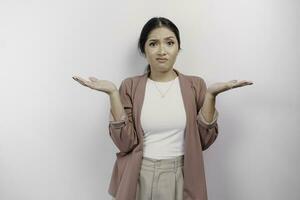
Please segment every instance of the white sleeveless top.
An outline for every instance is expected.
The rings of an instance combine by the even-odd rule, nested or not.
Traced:
[[[178,76],[173,80],[165,82],[154,81],[148,78],[146,86],[145,95],[141,113],[141,123],[144,133],[144,139],[143,156],[145,157],[157,159],[166,159],[175,157],[184,154],[184,134],[186,123],[186,115],[181,92]],[[165,97],[161,98],[161,93],[165,94]],[[171,87],[172,81],[173,85]]]

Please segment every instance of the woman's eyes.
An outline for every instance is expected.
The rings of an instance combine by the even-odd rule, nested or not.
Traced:
[[[172,41],[166,42],[170,45],[173,45],[175,43]],[[155,42],[156,43],[153,42],[148,44],[150,45],[148,46],[152,46],[154,44],[158,44]]]
[[[174,42],[173,41],[169,41],[168,44],[171,43],[173,46]]]

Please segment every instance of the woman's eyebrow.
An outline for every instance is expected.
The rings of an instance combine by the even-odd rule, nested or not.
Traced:
[[[170,37],[163,38],[166,40],[171,38],[175,38],[172,36],[168,36]],[[148,41],[157,41],[159,39],[151,39]]]

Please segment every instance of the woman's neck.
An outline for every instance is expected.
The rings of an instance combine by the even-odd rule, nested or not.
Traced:
[[[162,73],[160,72],[150,71],[150,73],[149,78],[154,81],[163,82],[165,82],[173,80],[177,77],[177,74],[173,69],[167,72]]]

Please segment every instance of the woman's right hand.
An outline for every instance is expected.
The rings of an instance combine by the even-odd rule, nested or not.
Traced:
[[[114,91],[118,91],[117,86],[116,88],[115,84],[110,81],[104,80],[98,80],[97,78],[93,77],[89,77],[90,82],[86,80],[77,76],[73,76],[72,78],[76,81],[83,85],[84,86],[88,87],[95,90],[104,92],[108,94],[109,95],[113,93]]]

